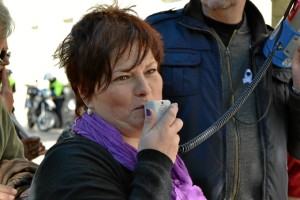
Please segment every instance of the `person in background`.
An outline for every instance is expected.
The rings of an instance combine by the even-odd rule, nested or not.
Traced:
[[[231,106],[249,85],[266,59],[262,51],[265,42],[271,31],[265,23],[262,15],[252,2],[248,0],[190,0],[183,9],[165,11],[151,15],[146,20],[161,34],[164,44],[165,58],[160,68],[163,80],[163,98],[178,102],[179,109],[178,116],[183,120],[184,126],[179,133],[181,138],[180,143],[184,144],[206,130],[218,120]],[[287,158],[288,152],[296,159],[300,159],[300,66],[299,57],[299,50],[295,55],[292,70],[271,66],[266,73],[254,91],[243,105],[225,125],[211,136],[193,149],[181,155],[187,166],[194,184],[201,186],[206,197],[211,200],[222,199],[237,199],[258,200],[277,199],[284,200],[288,198],[288,185]]]
[[[59,46],[54,55],[59,61],[59,66],[64,67],[69,81],[76,97],[76,112],[78,116],[72,128],[75,135],[56,144],[47,152],[35,175],[29,199],[35,200],[72,199],[141,199],[162,200],[166,199],[199,200],[205,199],[200,188],[193,185],[183,162],[177,155],[179,139],[177,133],[183,125],[181,120],[175,117],[178,110],[176,102],[172,104],[161,119],[156,124],[153,110],[149,109],[144,112],[144,105],[147,100],[160,100],[162,96],[162,80],[158,70],[162,57],[162,44],[159,34],[141,19],[136,16],[130,8],[119,8],[116,1],[113,5],[100,5],[93,8],[76,23],[68,35]]]
[[[3,61],[0,63],[0,67],[4,69],[6,73],[2,74],[3,79],[2,84],[5,82],[5,83],[1,90],[8,91],[6,95],[1,93],[1,97],[4,98],[8,99],[5,104],[9,111],[13,114],[14,109],[13,102],[14,104],[13,96],[13,92],[14,92],[12,87],[11,82],[9,79],[9,71],[11,70],[6,69],[6,66],[10,64],[9,57],[10,59],[10,54],[8,51],[8,43],[5,39],[4,44],[4,45],[0,53],[0,59]],[[32,160],[36,158],[41,155],[45,154],[46,149],[42,142],[41,143],[41,138],[37,136],[28,136],[23,138],[21,133],[20,135],[20,130],[15,126],[17,133],[23,144],[24,148],[25,157],[29,160]],[[4,97],[6,96],[10,96],[8,98]]]
[[[64,101],[64,85],[62,82],[58,81],[56,77],[49,73],[46,73],[44,77],[44,80],[48,80],[49,82],[49,87],[51,91],[52,97],[56,107],[55,106],[55,111],[59,119],[59,123],[58,127],[60,127],[60,129],[63,125],[62,113],[62,109]]]
[[[32,178],[34,174],[37,167],[35,163],[28,161],[24,156],[24,148],[21,141],[18,136],[15,130],[14,125],[11,120],[10,115],[11,110],[13,106],[13,98],[11,87],[10,89],[7,73],[7,71],[5,67],[4,58],[0,58],[0,81],[2,84],[1,88],[0,109],[0,179],[0,200],[11,200],[16,198],[14,197],[25,197],[28,193]],[[0,3],[0,50],[2,50],[6,43],[6,38],[9,36],[13,29],[13,24],[12,19],[8,10],[1,0]]]

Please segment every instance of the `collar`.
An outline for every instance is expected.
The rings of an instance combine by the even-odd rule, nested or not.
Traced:
[[[267,38],[270,32],[267,28],[263,17],[261,13],[257,7],[249,0],[247,0],[245,6],[244,13],[246,14],[247,22],[250,28],[253,41],[254,45],[259,44]],[[197,23],[205,24],[204,18],[203,16],[202,5],[200,0],[190,0],[190,2],[185,6],[183,11],[184,15],[195,19],[199,22]]]

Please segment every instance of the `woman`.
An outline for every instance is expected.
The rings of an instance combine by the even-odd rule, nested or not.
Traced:
[[[146,23],[132,14],[130,9],[121,9],[114,5],[97,7],[87,14],[74,26],[69,34],[55,52],[55,57],[60,59],[59,65],[65,68],[67,76],[76,97],[76,113],[78,117],[73,127],[74,136],[59,143],[48,151],[35,176],[32,187],[30,199],[63,199],[149,199],[153,200],[178,199],[205,199],[199,187],[193,186],[187,171],[182,161],[177,155],[179,140],[177,133],[183,125],[182,121],[175,117],[179,107],[173,103],[162,118],[154,125],[155,116],[152,110],[144,110],[144,105],[147,100],[158,100],[162,98],[162,79],[157,70],[162,58],[162,43],[159,35]]]

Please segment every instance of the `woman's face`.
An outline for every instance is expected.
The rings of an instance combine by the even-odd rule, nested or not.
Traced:
[[[123,136],[130,138],[139,138],[143,127],[144,119],[144,105],[147,100],[158,100],[162,98],[162,78],[158,71],[158,65],[150,50],[142,62],[131,70],[130,69],[137,55],[137,50],[136,45],[134,45],[129,56],[128,51],[117,61],[112,74],[112,81],[106,91],[101,93],[96,91],[94,97],[88,102],[88,106],[97,114],[104,118],[108,122],[115,126],[120,131]]]

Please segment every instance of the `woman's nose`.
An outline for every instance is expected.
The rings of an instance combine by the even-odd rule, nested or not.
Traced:
[[[136,88],[135,91],[138,96],[144,96],[150,93],[151,89],[150,88],[149,81],[144,77],[139,77],[137,80],[135,88]]]

